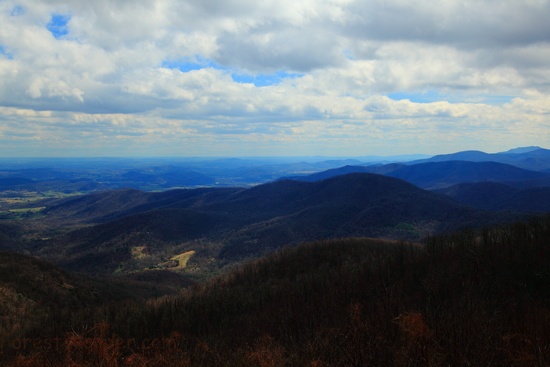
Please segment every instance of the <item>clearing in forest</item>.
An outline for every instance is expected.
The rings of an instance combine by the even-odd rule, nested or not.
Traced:
[[[170,260],[173,260],[178,262],[178,266],[173,268],[177,269],[184,269],[186,266],[188,261],[196,252],[193,250],[191,250],[178,255],[176,255],[170,258]]]

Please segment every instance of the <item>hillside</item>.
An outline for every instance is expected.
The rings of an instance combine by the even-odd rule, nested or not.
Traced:
[[[508,182],[522,182],[539,180],[550,183],[550,176],[545,173],[526,170],[506,164],[493,162],[443,161],[445,162],[437,162],[421,163],[403,167],[388,173],[389,176],[402,179],[425,189],[436,189],[454,185],[459,183],[488,181],[505,183]]]
[[[429,234],[467,226],[502,221],[502,217],[476,211],[459,205],[442,195],[426,191],[398,179],[371,174],[350,174],[316,182],[278,181],[246,189],[211,189],[177,190],[160,193],[146,193],[125,190],[102,193],[61,200],[46,208],[43,222],[50,223],[69,216],[73,219],[101,222],[35,242],[31,245],[34,254],[44,257],[69,269],[91,272],[105,272],[139,270],[163,261],[169,255],[193,250],[197,253],[190,262],[205,271],[203,264],[220,265],[243,258],[262,255],[284,245],[320,239],[359,236],[398,238],[417,240]],[[140,257],[135,255],[139,248]]]
[[[48,259],[68,269],[75,271],[93,273],[111,273],[118,269],[122,266],[125,270],[142,270],[160,263],[171,251],[182,252],[174,248],[182,242],[199,239],[206,235],[213,235],[221,224],[226,231],[230,224],[225,219],[214,214],[182,209],[161,209],[142,214],[132,215],[106,223],[74,230],[66,234],[43,241],[36,241],[35,246],[35,254]],[[136,268],[138,264],[142,266]]]
[[[411,162],[413,164],[432,162],[457,161],[455,160],[475,162],[495,162],[513,165],[519,168],[536,171],[541,171],[550,169],[550,150],[539,147],[525,147],[523,148],[516,148],[505,152],[495,153],[492,154],[479,151],[466,151],[449,154],[437,155],[431,158],[419,160]]]
[[[351,173],[373,173],[401,179],[428,190],[435,190],[462,183],[483,182],[497,182],[524,188],[550,186],[550,175],[545,172],[532,171],[523,169],[507,164],[492,162],[444,161],[438,162],[430,162],[410,164],[395,164],[364,166],[347,166],[307,175],[291,177],[295,180],[313,182]]]
[[[59,348],[22,348],[6,351],[8,356],[19,355],[18,359],[6,359],[7,367],[38,366],[46,359],[52,367],[72,365],[135,366],[384,366],[393,367],[416,366],[485,366],[508,367],[547,366],[550,362],[550,280],[547,276],[550,256],[550,217],[542,217],[526,222],[485,229],[479,232],[465,231],[427,239],[422,246],[368,239],[352,239],[325,241],[288,248],[239,268],[196,287],[184,294],[146,303],[127,303],[83,310],[57,324],[45,319],[40,327],[25,336],[35,343],[42,343],[44,337],[58,338]]]
[[[462,204],[484,210],[493,211],[513,211],[529,213],[550,213],[550,187],[519,189],[503,184],[488,182],[470,183],[455,185],[437,191],[443,194]]]
[[[0,251],[17,251],[20,247],[20,239],[21,233],[23,229],[19,225],[12,223],[6,223],[0,222]]]
[[[58,200],[48,203],[47,208],[43,211],[51,220],[68,221],[97,221],[102,217],[112,215],[119,212],[123,212],[138,205],[145,203],[149,199],[150,194],[134,189],[124,189],[122,190],[115,190],[103,191],[86,195],[81,195]]]
[[[46,207],[43,212],[47,217],[47,222],[58,222],[63,225],[70,223],[93,223],[104,222],[131,215],[135,215],[157,209],[182,208],[187,208],[204,205],[224,197],[231,193],[243,190],[238,188],[206,188],[204,189],[179,189],[162,192],[146,192],[133,189],[110,190],[47,202]]]
[[[342,167],[341,167],[306,175],[292,176],[282,178],[281,180],[290,180],[312,182],[319,181],[330,178],[342,175],[353,173],[373,173],[369,167],[361,166],[347,165]]]
[[[61,318],[61,314],[56,314],[56,310],[62,311],[65,317],[76,310],[98,306],[116,301],[143,299],[176,293],[182,288],[190,286],[194,283],[184,276],[173,273],[166,274],[162,271],[152,271],[140,276],[130,275],[126,277],[106,278],[91,278],[69,273],[45,261],[21,254],[4,252],[0,252],[0,351],[9,343],[36,328],[41,323],[54,314]],[[55,323],[62,322],[55,318]]]
[[[240,199],[231,202],[231,209],[240,216],[255,214],[261,221],[255,220],[252,224],[234,232],[228,239],[222,251],[222,256],[241,256],[286,244],[326,238],[360,236],[418,239],[431,232],[443,231],[474,223],[481,214],[456,204],[444,197],[420,189],[403,181],[375,174],[349,174],[311,183],[290,181],[281,181],[248,190],[240,194]],[[262,208],[269,208],[270,218],[265,218]]]

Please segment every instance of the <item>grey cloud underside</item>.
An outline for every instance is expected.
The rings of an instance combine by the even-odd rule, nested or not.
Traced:
[[[37,111],[54,111],[54,117],[34,116],[26,120],[29,131],[33,125],[44,129],[34,137],[48,136],[47,126],[63,129],[65,119],[70,132],[85,131],[100,134],[102,128],[124,136],[147,135],[151,138],[180,133],[192,138],[216,141],[215,134],[247,137],[298,141],[312,145],[320,139],[345,135],[349,145],[362,147],[365,136],[380,142],[413,139],[439,140],[444,147],[467,131],[474,140],[498,131],[503,142],[520,136],[529,144],[542,144],[529,139],[548,140],[548,126],[550,83],[550,0],[455,1],[399,0],[272,0],[115,1],[99,0],[90,2],[6,0],[0,4],[0,137],[21,132],[13,122]],[[67,34],[56,37],[46,28],[55,13],[68,17]],[[271,76],[276,76],[263,87],[237,81]]]
[[[344,62],[345,56],[339,48],[335,38],[321,27],[303,29],[285,28],[270,27],[270,29],[256,29],[252,31],[245,37],[240,34],[223,34],[218,38],[219,48],[217,55],[217,61],[222,64],[229,65],[254,72],[275,72],[279,70],[289,70],[295,72],[307,72],[315,69],[340,65]]]
[[[353,2],[347,11],[352,14],[350,22],[343,24],[343,33],[359,39],[394,41],[420,41],[430,43],[454,45],[457,47],[474,48],[512,46],[522,46],[544,42],[550,42],[550,23],[547,18],[550,13],[550,3],[546,2],[524,1],[486,1],[440,2],[398,2],[397,6],[386,2]]]
[[[382,41],[419,42],[438,44],[469,50],[531,45],[550,42],[550,22],[546,21],[550,10],[549,2],[485,1],[444,2],[436,4],[427,1],[407,2],[355,1],[348,4],[338,2],[336,7],[344,15],[336,19],[331,18],[331,14],[319,12],[306,13],[300,21],[293,21],[292,15],[281,10],[285,5],[275,6],[270,2],[254,4],[247,1],[233,1],[223,2],[187,1],[163,6],[140,2],[131,5],[124,3],[93,7],[93,17],[86,22],[88,27],[74,31],[88,31],[87,37],[97,38],[97,42],[115,45],[136,42],[143,39],[168,37],[171,32],[201,30],[216,35],[218,51],[212,55],[218,62],[257,71],[274,70],[284,68],[297,71],[306,71],[325,66],[339,65],[343,56],[340,40],[373,42]],[[158,32],[159,22],[167,22],[162,27],[169,35]],[[95,34],[90,33],[92,24],[96,25]],[[317,4],[311,1],[311,8]],[[139,24],[135,19],[143,20]]]

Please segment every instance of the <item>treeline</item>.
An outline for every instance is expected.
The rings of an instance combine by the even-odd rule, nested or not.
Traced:
[[[185,294],[157,299],[146,303],[126,302],[79,310],[62,310],[52,314],[52,319],[4,349],[5,365],[14,366],[336,366],[550,366],[550,215],[496,228],[462,232],[428,238],[421,244],[386,242],[381,240],[351,239],[318,242],[282,250],[190,289]]]

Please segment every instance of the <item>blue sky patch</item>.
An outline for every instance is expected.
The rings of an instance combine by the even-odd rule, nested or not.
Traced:
[[[409,100],[415,103],[429,103],[442,101],[446,101],[452,103],[479,103],[493,105],[502,105],[511,101],[514,97],[505,95],[501,96],[495,95],[478,95],[474,96],[461,94],[455,95],[444,94],[437,91],[430,90],[430,91],[414,93],[404,92],[399,92],[388,94],[388,97],[394,100]]]
[[[346,50],[343,50],[343,53],[346,59],[351,60],[355,60],[355,59],[354,55],[352,51],[348,49],[344,49]]]
[[[415,103],[428,103],[448,100],[448,97],[439,93],[439,92],[431,90],[431,91],[422,92],[414,93],[403,92],[399,92],[388,94],[388,97],[394,100],[409,100]]]
[[[3,56],[10,60],[13,59],[13,55],[8,52],[3,45],[0,44],[0,56]]]
[[[230,68],[222,66],[213,60],[205,58],[196,55],[193,59],[189,59],[173,61],[169,60],[162,62],[161,67],[169,69],[176,69],[182,72],[188,72],[207,68],[211,68],[224,71],[230,73],[234,82],[241,83],[249,83],[253,84],[257,87],[261,87],[268,86],[280,83],[283,79],[300,77],[304,74],[290,73],[281,71],[271,74],[257,74],[257,75],[240,72]]]
[[[67,25],[71,18],[69,15],[57,14],[52,14],[51,21],[45,26],[52,34],[57,40],[61,38],[69,33],[68,27]]]
[[[164,61],[161,65],[161,67],[168,69],[177,69],[183,72],[188,72],[194,70],[198,70],[204,68],[204,66],[198,63],[192,62],[182,62],[168,61]]]
[[[304,74],[290,73],[284,71],[280,71],[273,74],[259,74],[255,75],[234,73],[232,74],[232,78],[235,82],[240,83],[252,83],[257,87],[261,87],[268,86],[280,83],[283,79],[292,78],[297,78],[302,76]]]
[[[161,67],[169,69],[177,69],[183,72],[187,72],[195,70],[199,70],[205,68],[211,68],[223,70],[224,68],[212,60],[197,56],[191,60],[181,60],[173,61],[167,60],[162,63]]]
[[[24,8],[22,6],[18,5],[11,10],[10,15],[13,16],[18,16],[24,14]]]

